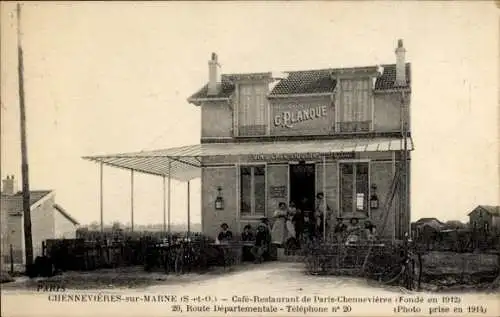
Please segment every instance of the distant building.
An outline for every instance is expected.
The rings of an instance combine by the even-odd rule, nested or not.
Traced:
[[[54,191],[48,190],[36,190],[30,192],[33,252],[34,257],[42,255],[42,242],[48,239],[63,238],[75,238],[76,234],[76,230],[79,223],[73,218],[59,205],[55,203],[55,195]],[[2,223],[1,227],[2,243],[2,256],[4,264],[10,263],[10,247],[12,244],[14,264],[24,264],[25,260],[23,202],[22,192],[17,191],[14,176],[8,176],[3,181],[3,187],[1,195],[1,207]]]
[[[427,237],[434,236],[438,233],[445,228],[445,223],[444,223],[436,218],[421,218],[411,224],[413,237],[416,239],[419,239],[425,236]]]
[[[500,206],[495,206],[479,205],[473,210],[468,214],[470,220],[469,223],[471,230],[483,230],[488,233],[496,231],[500,233]]]

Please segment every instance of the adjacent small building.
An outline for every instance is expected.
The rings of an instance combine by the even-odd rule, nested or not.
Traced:
[[[76,230],[79,224],[66,210],[55,202],[55,192],[51,190],[35,190],[30,192],[31,217],[32,229],[33,253],[34,257],[42,255],[42,242],[48,239],[66,238],[68,239],[76,237]],[[16,181],[13,176],[8,176],[3,181],[3,187],[1,195],[1,210],[2,222],[1,226],[2,244],[2,256],[4,264],[10,263],[11,259],[11,245],[12,247],[12,255],[14,264],[25,264],[24,226],[23,209],[23,197],[22,192],[17,191]]]
[[[500,206],[479,205],[468,214],[469,218],[469,223],[471,230],[478,230],[483,231],[487,233],[492,233],[496,232],[500,233]]]

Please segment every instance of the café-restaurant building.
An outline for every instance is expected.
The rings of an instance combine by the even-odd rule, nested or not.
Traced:
[[[201,144],[179,148],[110,156],[87,157],[104,164],[186,181],[201,176],[201,212],[202,232],[215,237],[222,223],[227,223],[234,233],[239,233],[247,223],[255,227],[262,217],[271,217],[280,202],[294,202],[304,209],[314,210],[316,195],[321,192],[334,215],[332,221],[348,221],[352,218],[372,221],[379,229],[379,234],[387,238],[400,238],[409,230],[410,218],[410,178],[410,152],[413,148],[410,130],[411,80],[411,65],[406,62],[403,42],[399,39],[395,52],[395,63],[357,67],[291,71],[283,73],[264,72],[240,74],[221,74],[218,55],[213,53],[208,63],[208,83],[187,99],[189,103],[201,108]]]

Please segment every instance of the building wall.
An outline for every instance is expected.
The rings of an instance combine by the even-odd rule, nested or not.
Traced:
[[[202,169],[202,232],[214,237],[218,234],[220,223],[227,222],[234,234],[240,233],[245,224],[250,224],[253,228],[259,221],[260,216],[243,218],[239,218],[239,207],[237,203],[239,194],[236,167],[211,167]],[[398,232],[407,232],[406,224],[409,218],[398,215],[397,201],[399,197],[397,192],[394,197],[392,205],[387,212],[383,207],[385,202],[389,197],[390,191],[394,178],[394,173],[397,167],[397,163],[390,160],[370,161],[370,183],[377,185],[377,193],[379,200],[379,209],[370,211],[369,219],[376,225],[381,237],[390,239],[396,235],[395,228],[396,223],[401,223]],[[267,212],[267,217],[270,217],[281,201],[289,203],[289,170],[288,163],[273,163],[267,165],[267,195],[268,199]],[[326,161],[326,195],[327,203],[334,212],[334,216],[338,215],[338,161]],[[316,162],[316,193],[323,191],[323,162]],[[218,186],[222,186],[225,205],[225,210],[216,211],[214,206]],[[278,190],[272,187],[286,187]],[[273,191],[279,192],[274,197]],[[401,217],[400,221],[396,217]]]
[[[236,194],[236,167],[225,167],[223,168],[202,168],[202,177],[201,181],[202,191],[202,231],[209,236],[215,237],[220,230],[220,225],[225,222],[234,233],[239,231],[237,219],[237,213],[239,209],[236,204],[237,197]],[[218,193],[217,188],[219,185],[222,189],[222,193],[225,206],[223,210],[215,210],[215,200]]]
[[[335,104],[331,96],[313,97],[288,98],[272,99],[270,103],[270,114],[269,118],[270,130],[270,135],[282,136],[305,135],[329,135],[334,134],[335,116]],[[237,108],[237,104],[230,104],[226,101],[220,101],[216,102],[206,102],[202,104],[202,137],[233,137],[233,109]],[[373,99],[373,132],[399,132],[401,128],[401,94],[397,93],[375,93]],[[300,109],[301,111],[320,108],[325,107],[326,111],[326,115],[322,115],[313,119],[298,122],[286,127],[275,124],[276,117],[281,115],[285,112],[297,114]],[[409,116],[407,121],[409,129],[411,129]]]
[[[390,198],[391,186],[393,185],[395,168],[398,168],[391,161],[381,161],[379,162],[372,162],[370,165],[370,182],[377,185],[377,191],[376,191],[379,201],[379,209],[370,211],[371,215],[370,216],[372,222],[376,225],[378,233],[381,237],[387,238],[391,238],[395,236],[395,226],[397,219],[397,210],[398,193],[394,195],[392,206],[387,210],[384,209],[384,205],[388,202]]]
[[[8,197],[2,197],[1,202],[1,212],[6,219],[6,223],[2,225],[2,232],[5,237],[2,241],[2,254],[7,264],[10,263],[10,247],[12,244],[14,263],[23,263],[24,249],[23,223],[22,218],[22,214],[15,215],[14,212],[22,209],[22,203],[17,199],[11,199]]]
[[[289,174],[289,169],[288,164],[284,163],[278,163],[276,164],[269,164],[267,167],[267,183],[268,197],[267,216],[271,216],[278,207],[280,202],[284,202],[288,205],[290,200],[289,195],[289,186],[288,182]]]
[[[325,162],[326,168],[325,195],[327,204],[334,212],[336,217],[338,214],[338,190],[338,177],[337,162]],[[316,164],[316,184],[315,188],[316,190],[316,194],[323,191],[323,165],[321,162]]]
[[[208,102],[204,103],[201,107],[201,111],[202,137],[232,137],[233,135],[232,131],[233,123],[233,115],[231,107],[225,100],[220,102]]]
[[[379,132],[397,132],[401,130],[401,115],[402,115],[401,111],[402,107],[401,100],[401,94],[397,93],[376,93],[374,99],[374,104],[373,125],[374,131]],[[407,117],[408,127],[410,129],[410,121]]]
[[[42,242],[48,239],[54,238],[55,234],[55,224],[54,215],[57,211],[55,210],[53,206],[55,202],[54,199],[54,195],[48,199],[44,200],[41,205],[32,210],[31,214],[32,220],[33,254],[34,258],[42,255]]]
[[[54,238],[59,239],[72,239],[76,238],[76,231],[77,227],[69,220],[59,212],[56,210],[54,210],[54,223],[55,227],[54,232]]]

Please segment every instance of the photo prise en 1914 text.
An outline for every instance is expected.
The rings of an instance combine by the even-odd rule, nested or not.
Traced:
[[[1,316],[498,316],[500,312],[500,198],[498,153],[500,8],[497,2],[342,2],[5,2],[1,2],[1,175]]]

